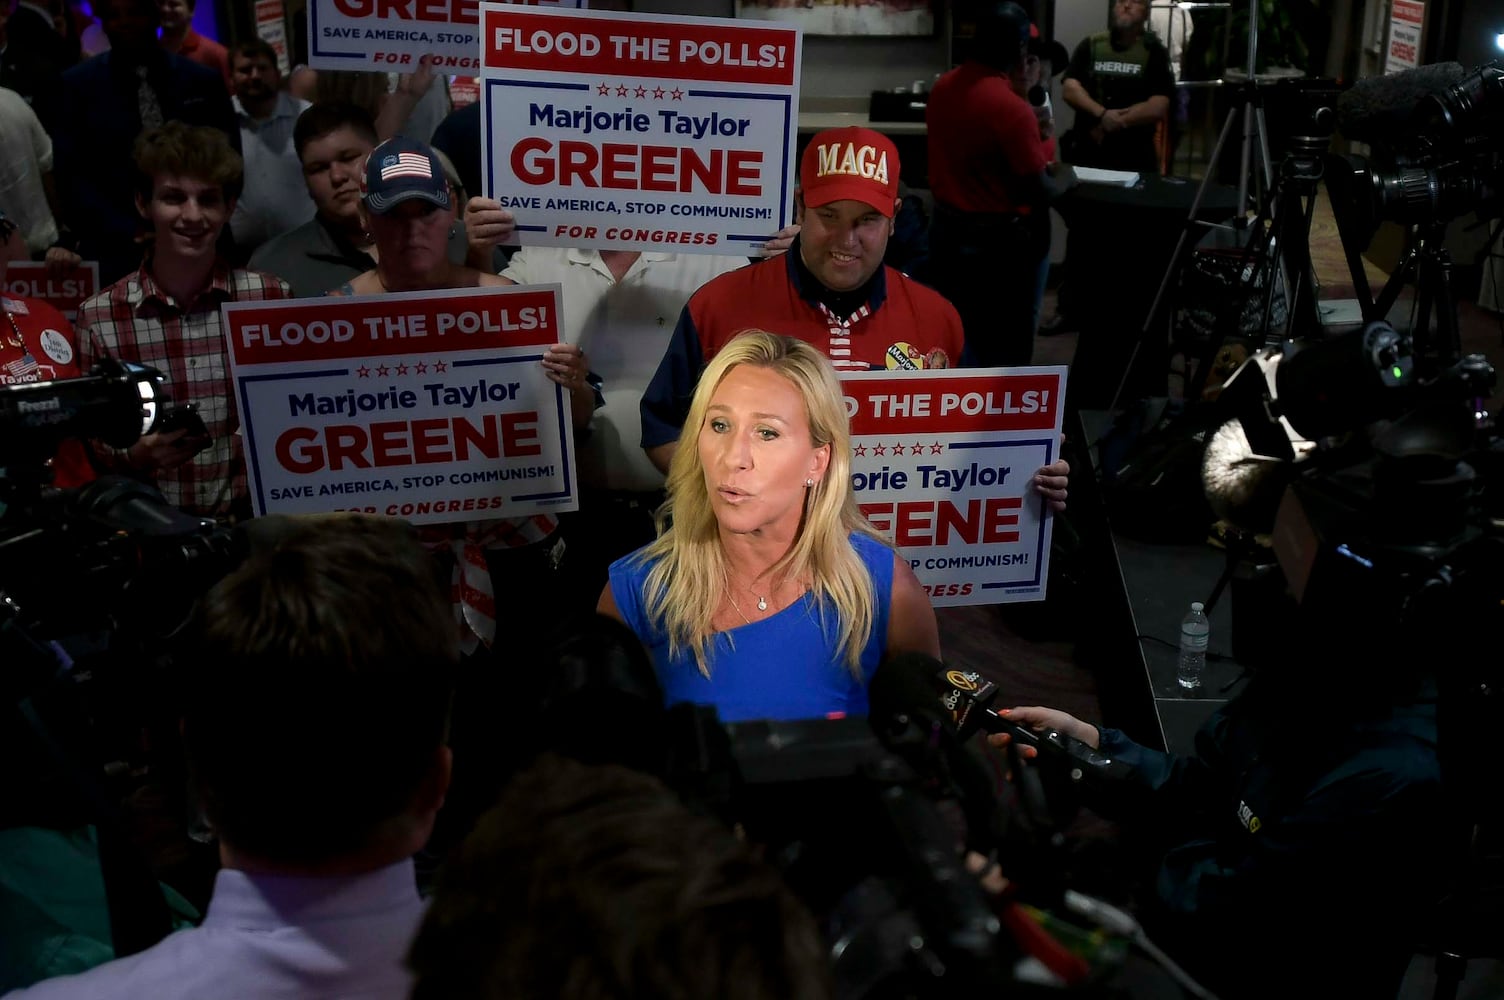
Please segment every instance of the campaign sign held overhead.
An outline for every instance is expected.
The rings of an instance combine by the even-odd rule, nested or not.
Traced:
[[[498,200],[517,217],[517,241],[529,245],[723,254],[746,253],[791,221],[801,42],[797,29],[731,20],[583,11],[555,11],[489,4],[482,8],[482,103],[485,195]]]

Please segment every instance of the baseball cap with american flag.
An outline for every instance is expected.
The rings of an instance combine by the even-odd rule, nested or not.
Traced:
[[[402,202],[411,199],[422,199],[443,208],[449,208],[451,203],[447,178],[440,162],[427,144],[397,135],[378,145],[369,155],[363,177],[362,194],[368,209],[377,214],[385,214]]]

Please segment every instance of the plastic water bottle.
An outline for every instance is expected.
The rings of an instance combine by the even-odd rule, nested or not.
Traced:
[[[1177,682],[1182,689],[1192,691],[1200,688],[1205,668],[1206,656],[1209,640],[1209,621],[1200,602],[1193,602],[1190,607],[1190,612],[1182,619],[1177,674]]]

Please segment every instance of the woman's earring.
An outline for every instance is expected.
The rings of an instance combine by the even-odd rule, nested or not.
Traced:
[[[811,478],[807,478],[805,484],[807,489],[814,487],[815,481]]]

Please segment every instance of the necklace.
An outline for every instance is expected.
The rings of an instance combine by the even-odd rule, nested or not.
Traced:
[[[728,591],[727,596],[733,605],[733,607],[743,619],[746,624],[752,624],[751,621],[740,608],[734,597]],[[760,610],[765,610],[765,608],[760,608]]]
[[[747,624],[752,624],[751,620],[746,615],[740,607],[734,596],[728,587],[727,593],[727,597],[731,602],[734,608]],[[757,594],[749,590],[757,600],[756,609],[761,612],[766,612],[768,608],[768,602],[766,597]]]

